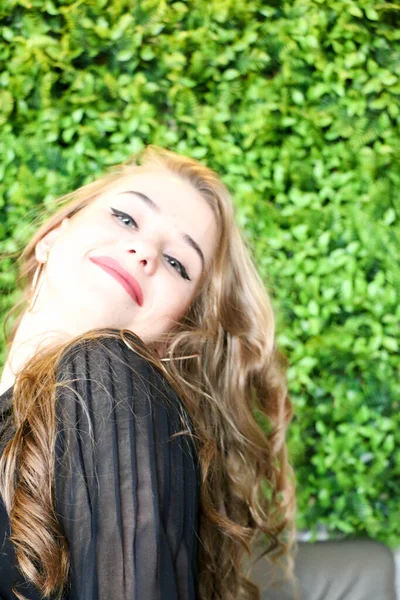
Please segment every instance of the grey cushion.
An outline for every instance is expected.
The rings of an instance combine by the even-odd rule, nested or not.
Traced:
[[[298,583],[298,596],[295,595],[288,585],[282,584],[272,589],[270,583],[272,579],[270,568],[264,559],[260,559],[253,568],[251,579],[260,586],[262,600],[332,600],[396,600],[395,581],[395,566],[393,553],[383,544],[367,539],[347,539],[340,541],[299,542],[297,556],[295,562],[295,572]],[[256,556],[261,552],[257,551]]]

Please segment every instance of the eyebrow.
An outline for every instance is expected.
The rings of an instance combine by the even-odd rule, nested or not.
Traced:
[[[154,211],[161,213],[162,212],[160,208],[153,200],[143,193],[138,191],[131,190],[127,190],[118,193],[118,195],[125,194],[132,194],[138,197],[150,208]],[[204,255],[200,247],[194,239],[188,234],[182,232],[182,237],[184,241],[196,251],[200,258],[202,263],[202,269],[204,270],[205,266],[205,262]]]

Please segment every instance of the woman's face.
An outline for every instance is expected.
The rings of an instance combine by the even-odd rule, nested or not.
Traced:
[[[176,176],[160,171],[139,171],[133,175],[125,176],[85,207],[47,234],[36,246],[36,258],[42,262],[44,258],[44,250],[49,246],[49,255],[42,275],[44,279],[33,313],[46,319],[51,328],[59,327],[73,336],[97,327],[129,328],[146,342],[154,340],[158,335],[170,329],[174,321],[180,318],[188,308],[198,287],[203,270],[207,271],[214,254],[217,241],[217,229],[213,211],[196,189]],[[114,268],[134,278],[133,288],[122,283]],[[117,262],[107,266],[107,258]]]

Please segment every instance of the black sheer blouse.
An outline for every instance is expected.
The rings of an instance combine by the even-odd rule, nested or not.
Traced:
[[[70,581],[64,596],[65,600],[194,600],[197,596],[197,570],[199,487],[199,465],[194,443],[187,434],[170,439],[173,433],[187,429],[180,419],[181,414],[192,432],[192,423],[180,399],[160,372],[119,339],[103,338],[79,344],[65,353],[60,363],[56,381],[64,383],[56,392],[57,434],[55,453],[55,485],[56,509],[69,546],[71,563]],[[3,503],[0,498],[0,600],[9,600],[17,598],[12,592],[12,584],[30,600],[42,600],[39,592],[28,584],[17,569],[14,548],[9,539],[10,523]],[[0,414],[1,440],[7,440],[10,434],[12,387],[0,396]]]

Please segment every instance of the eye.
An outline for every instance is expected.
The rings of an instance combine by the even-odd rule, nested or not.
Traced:
[[[177,269],[183,278],[189,281],[190,281],[190,279],[188,275],[184,266],[176,259],[167,255],[164,255],[171,260],[171,265],[173,261],[178,267],[178,269]]]
[[[169,259],[171,265],[182,277],[184,279],[191,281],[189,277],[185,268],[181,262],[171,256],[165,255],[167,259]],[[110,207],[112,211],[113,215],[123,222],[125,220],[129,221],[135,225],[135,228],[137,228],[137,224],[135,220],[128,214],[118,210]],[[174,264],[171,263],[176,263]]]
[[[113,210],[113,215],[122,221],[124,220],[122,219],[129,220],[136,225],[134,226],[137,227],[137,224],[135,220],[129,215],[121,211],[119,211],[111,207],[112,212]]]

